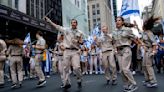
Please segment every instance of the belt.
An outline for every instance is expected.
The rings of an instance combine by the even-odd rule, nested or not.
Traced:
[[[34,53],[37,54],[44,54],[42,53]]]
[[[65,48],[68,50],[79,50],[76,48]]]
[[[61,56],[62,56],[64,55],[58,54],[56,55]]]
[[[98,56],[96,55],[90,55],[93,56]]]
[[[113,51],[111,50],[105,50],[107,51],[103,51],[103,53],[109,51]]]
[[[126,47],[131,47],[128,45],[125,45],[117,47],[118,50],[121,50],[125,48]]]
[[[23,56],[21,55],[10,55],[13,56]]]

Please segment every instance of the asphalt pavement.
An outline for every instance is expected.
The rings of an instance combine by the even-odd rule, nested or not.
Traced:
[[[11,89],[11,82],[7,82],[6,81],[5,88],[0,88],[0,92],[123,92],[123,86],[122,88],[123,83],[120,74],[118,74],[118,80],[117,78],[118,84],[114,86],[110,85],[112,84],[106,85],[106,81],[104,77],[104,75],[87,75],[83,76],[83,79],[82,88],[79,89],[77,86],[76,77],[75,78],[72,74],[71,77],[72,87],[70,89],[66,90],[65,90],[61,88],[60,89],[61,81],[60,77],[57,73],[56,75],[52,75],[51,77],[46,79],[47,83],[45,86],[45,87],[40,88],[36,88],[37,80],[35,79],[29,79],[24,81],[23,84],[22,88],[16,89]],[[157,79],[158,83],[158,87],[156,88],[148,88],[144,86],[143,87],[142,81],[144,80],[144,76],[142,74],[138,74],[134,76],[139,88],[138,89],[138,90],[134,92],[164,92],[164,74],[156,74]]]

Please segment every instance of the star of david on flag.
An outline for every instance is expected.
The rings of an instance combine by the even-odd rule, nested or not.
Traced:
[[[138,4],[138,0],[123,0],[122,3],[121,12],[121,16],[125,18],[125,19],[130,17],[132,15],[136,16],[140,16],[140,13]]]

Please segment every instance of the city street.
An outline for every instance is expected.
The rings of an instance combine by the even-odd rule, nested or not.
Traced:
[[[0,0],[0,92],[121,92],[125,91],[146,92],[164,92],[164,4],[164,0]],[[77,75],[77,81],[75,75],[71,73],[71,88],[70,88],[68,75],[71,70]],[[117,75],[117,70],[122,71],[123,81],[119,72]],[[82,78],[82,88],[81,85],[81,73],[84,74]],[[30,76],[37,76],[37,78],[27,78]],[[111,78],[107,75],[111,72]],[[146,86],[142,85],[144,81]],[[52,71],[57,73],[51,74]],[[144,71],[144,75],[140,73]],[[114,85],[116,81],[118,85]],[[59,73],[61,74],[62,80],[61,79]],[[109,83],[109,78],[112,81]],[[134,74],[134,79],[132,75],[132,74]],[[147,88],[149,87],[155,87],[153,88]],[[63,89],[68,88],[70,89]]]
[[[59,75],[54,75],[47,79],[47,82],[46,87],[38,88],[36,88],[36,83],[37,81],[33,79],[34,80],[25,80],[23,83],[23,87],[19,89],[12,89],[10,88],[11,84],[7,82],[5,88],[0,89],[0,92],[123,92],[122,89],[122,81],[120,75],[118,75],[118,85],[114,86],[110,85],[106,85],[106,81],[103,75],[87,75],[83,77],[83,85],[81,89],[78,89],[77,86],[75,79],[76,78],[72,76],[72,87],[66,91],[60,88],[61,82]],[[135,78],[138,84],[139,88],[136,92],[163,92],[164,88],[163,83],[163,78],[164,80],[163,74],[157,74],[158,86],[158,88],[147,88],[141,84],[144,78],[143,75],[137,74],[139,75],[135,75]]]

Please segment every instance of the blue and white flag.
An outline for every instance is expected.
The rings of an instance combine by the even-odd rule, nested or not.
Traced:
[[[98,24],[91,32],[91,36],[100,36],[101,32],[99,29],[99,28]]]
[[[87,48],[90,48],[91,44],[92,43],[88,40],[86,40],[85,39],[84,44]]]
[[[164,33],[164,20],[161,20],[162,30],[163,28],[163,35]]]
[[[24,44],[27,44],[22,46],[24,47],[22,48],[25,48],[29,42],[30,44],[31,42],[31,40],[30,33],[28,33],[25,38],[24,40]]]
[[[160,41],[158,35],[154,35],[156,36],[154,37],[157,43],[161,42]]]
[[[51,60],[52,62],[51,57],[51,55],[49,51],[47,49],[46,54],[46,63],[45,72],[50,72],[51,64]]]
[[[125,18],[126,19],[130,17],[132,15],[136,16],[140,16],[140,12],[138,2],[138,0],[122,0],[121,14],[121,16]]]
[[[88,42],[91,43],[93,42],[93,36],[89,36],[88,38]]]
[[[99,25],[97,25],[91,32],[90,37],[89,35],[87,40],[86,38],[84,45],[85,44],[87,48],[90,48],[91,45],[94,41],[93,37],[96,36],[96,37],[100,37],[101,33],[101,31],[99,29]]]

